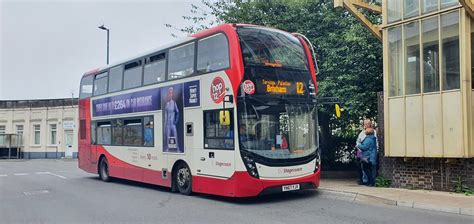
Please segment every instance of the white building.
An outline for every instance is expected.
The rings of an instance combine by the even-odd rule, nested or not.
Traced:
[[[59,158],[63,157],[72,158],[77,158],[78,132],[77,126],[78,114],[77,99],[70,99],[26,100],[18,100],[0,101],[0,156],[8,155],[8,150],[5,150],[10,146],[15,148],[18,141],[20,148],[20,156],[25,159],[42,158]],[[18,134],[10,137],[9,134]]]

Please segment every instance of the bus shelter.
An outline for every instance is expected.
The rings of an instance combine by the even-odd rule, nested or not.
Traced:
[[[17,159],[21,158],[21,149],[22,135],[16,134],[0,134],[0,159]]]

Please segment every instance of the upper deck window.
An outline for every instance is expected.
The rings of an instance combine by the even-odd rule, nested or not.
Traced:
[[[113,92],[118,91],[122,89],[122,85],[123,77],[122,78],[123,72],[123,67],[121,66],[117,66],[115,67],[110,69],[109,74],[109,92]]]
[[[194,73],[194,60],[195,50],[194,43],[190,43],[179,47],[174,48],[169,51],[169,58],[168,79],[170,80],[188,76]]]
[[[105,94],[107,93],[108,80],[108,76],[107,72],[105,72],[95,76],[94,85],[94,91],[93,95],[95,96]]]
[[[229,51],[227,39],[224,34],[218,34],[198,41],[198,50],[197,69],[198,73],[206,73],[221,70],[229,67]]]
[[[126,64],[124,67],[124,89],[128,89],[140,86],[142,83],[142,62],[143,61],[139,60],[134,62]]]
[[[144,83],[145,85],[159,82],[165,81],[166,67],[166,60],[165,53],[161,53],[150,57],[146,59],[146,63],[144,67]]]
[[[90,97],[92,96],[93,88],[93,80],[94,76],[90,75],[90,76],[83,77],[81,81],[80,92],[80,97],[81,99],[85,98]]]
[[[242,50],[242,54],[245,66],[252,65],[279,68],[286,68],[302,70],[308,70],[306,56],[301,43],[297,38],[288,33],[274,29],[261,27],[239,27],[237,30],[240,38],[240,42]]]

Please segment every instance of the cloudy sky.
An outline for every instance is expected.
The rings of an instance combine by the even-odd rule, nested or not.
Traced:
[[[81,75],[85,72],[104,65],[106,61],[106,32],[97,28],[103,24],[110,28],[110,62],[118,61],[145,52],[174,40],[170,33],[185,35],[164,26],[165,23],[173,24],[177,27],[182,27],[190,23],[182,19],[182,15],[188,15],[192,3],[200,5],[200,0],[135,0],[48,0],[0,0],[0,100],[11,99],[38,99],[71,97],[71,92],[77,97],[79,84]]]

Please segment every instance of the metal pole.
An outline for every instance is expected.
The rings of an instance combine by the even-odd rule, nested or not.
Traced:
[[[109,29],[105,30],[107,31],[107,64],[109,64]]]

